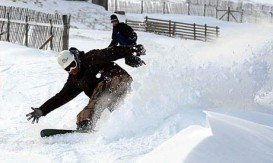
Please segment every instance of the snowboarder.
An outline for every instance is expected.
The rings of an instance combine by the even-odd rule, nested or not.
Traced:
[[[130,89],[130,87],[132,80],[131,76],[123,69],[112,61],[130,56],[138,56],[145,55],[145,48],[141,45],[134,45],[132,46],[114,46],[99,50],[92,50],[86,53],[75,48],[70,48],[69,50],[65,50],[59,53],[58,58],[58,62],[62,68],[68,72],[69,74],[68,78],[61,91],[51,98],[38,108],[32,108],[33,112],[27,114],[28,120],[32,119],[32,123],[38,123],[38,121],[41,116],[45,116],[50,112],[70,101],[82,92],[84,92],[90,99],[88,104],[77,116],[77,130],[90,131],[94,130],[96,123],[104,109],[108,109],[112,112],[118,104],[125,96]]]
[[[122,45],[136,45],[137,43],[137,35],[132,28],[128,25],[119,21],[117,16],[113,14],[110,17],[113,28],[112,35],[112,40],[109,46],[109,47],[113,46]],[[129,57],[125,57],[125,63],[130,66],[133,67],[138,67],[146,63],[139,58],[140,57],[134,56],[127,56]]]

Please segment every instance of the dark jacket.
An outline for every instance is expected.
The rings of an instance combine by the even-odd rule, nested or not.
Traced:
[[[107,82],[109,80],[113,77],[118,75],[125,74],[130,77],[130,75],[118,65],[112,61],[129,56],[133,55],[133,49],[129,47],[117,46],[99,50],[92,50],[86,53],[80,53],[79,58],[80,62],[80,69],[77,75],[69,75],[67,81],[61,91],[44,103],[40,108],[42,111],[44,116],[53,110],[63,105],[68,102],[74,98],[82,92],[84,92],[89,98],[92,94],[94,89],[99,82],[103,81]]]
[[[117,26],[113,27],[112,36],[112,41],[109,46],[117,46],[118,44],[123,45],[135,45],[137,40],[137,36],[133,29],[131,27],[124,23],[118,23]]]

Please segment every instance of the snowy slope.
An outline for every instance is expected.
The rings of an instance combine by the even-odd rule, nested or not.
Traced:
[[[132,93],[128,95],[123,105],[111,114],[105,113],[101,120],[96,133],[90,134],[73,134],[42,139],[39,135],[40,130],[46,128],[60,128],[75,129],[76,114],[88,103],[88,99],[83,93],[72,101],[46,116],[41,118],[39,124],[34,125],[27,121],[25,115],[31,111],[30,107],[38,107],[60,90],[67,78],[67,73],[60,68],[56,61],[57,53],[50,51],[43,51],[5,42],[0,42],[0,162],[127,162],[150,162],[158,159],[162,160],[169,158],[166,162],[179,162],[183,161],[192,163],[207,162],[249,162],[253,161],[272,162],[273,158],[272,134],[273,120],[272,116],[273,112],[273,43],[272,26],[267,25],[239,24],[219,21],[212,18],[193,17],[174,15],[148,15],[152,17],[219,26],[221,30],[221,36],[216,42],[208,43],[166,37],[138,31],[139,43],[145,45],[148,54],[143,57],[147,65],[137,69],[126,66],[123,60],[116,61],[134,77]],[[111,37],[111,31],[75,29],[71,29],[70,45],[85,51],[92,49],[104,48],[109,45]],[[86,2],[70,2],[47,0],[42,7],[38,7],[31,0],[27,4],[19,3],[15,5],[35,7],[52,11],[56,9],[64,11],[72,4],[80,10]],[[90,4],[82,18],[88,17],[89,9],[97,13],[94,19],[100,15],[108,19],[109,14]],[[130,14],[126,18],[143,20],[144,15]],[[108,29],[98,24],[94,29]],[[14,3],[10,1],[4,0],[6,4]],[[82,27],[82,25],[75,22],[75,26]],[[108,20],[100,23],[109,24]]]
[[[25,115],[31,111],[30,106],[38,107],[45,101],[57,93],[62,87],[68,75],[59,66],[56,61],[56,53],[49,51],[42,51],[0,41],[0,153],[1,161],[8,162],[28,162],[41,159],[45,162],[134,162],[148,157],[150,152],[161,148],[160,144],[175,136],[171,141],[178,142],[188,147],[183,149],[179,146],[173,148],[181,149],[183,155],[176,157],[173,161],[185,158],[191,162],[198,162],[202,159],[213,157],[216,161],[223,158],[239,159],[246,163],[248,159],[240,158],[233,149],[224,155],[206,155],[208,147],[210,153],[223,152],[227,151],[229,147],[227,143],[219,143],[219,140],[235,140],[227,132],[221,133],[219,127],[235,133],[244,138],[247,133],[244,128],[252,125],[240,122],[245,120],[273,127],[272,115],[273,111],[272,99],[272,52],[273,54],[271,26],[261,26],[230,23],[217,21],[213,22],[222,29],[221,38],[215,42],[208,43],[171,38],[142,32],[138,32],[140,43],[144,44],[147,50],[147,56],[142,57],[148,65],[136,69],[125,66],[123,59],[117,62],[129,72],[134,78],[133,91],[127,98],[123,105],[109,116],[102,119],[97,132],[89,135],[73,134],[43,139],[39,138],[39,131],[44,128],[65,128],[72,129],[76,127],[75,122],[77,113],[86,105],[88,99],[82,94],[72,101],[41,119],[39,123],[34,125],[27,121]],[[95,48],[103,48],[108,46],[111,36],[111,31],[85,30],[71,29],[71,45],[86,51]],[[257,137],[257,133],[265,129],[260,127],[251,127],[252,136],[241,144],[235,144],[240,150],[243,145],[250,148],[255,145],[261,145],[260,140],[265,137],[271,137],[271,132],[267,131]],[[258,151],[252,149],[247,155],[256,154],[258,159],[264,156],[263,150],[272,150],[271,144],[266,141],[267,146],[262,144]],[[204,110],[209,110],[222,113],[225,122],[218,121],[219,115],[210,114],[209,127]],[[264,159],[265,163],[273,158],[270,153]],[[216,133],[217,138],[207,142],[210,136]],[[200,17],[191,17],[197,21],[201,21]],[[225,115],[234,116],[241,119],[230,118]],[[215,147],[219,145],[224,146],[220,149]],[[179,150],[171,154],[180,154]],[[233,122],[231,126],[225,124]]]

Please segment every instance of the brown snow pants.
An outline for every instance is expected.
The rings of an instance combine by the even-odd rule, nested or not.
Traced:
[[[89,130],[93,130],[95,127],[96,122],[97,122],[100,117],[102,112],[106,109],[108,109],[112,112],[125,97],[128,92],[130,91],[132,79],[128,74],[121,74],[123,75],[119,75],[115,76],[108,81],[103,81],[97,84],[91,96],[88,104],[77,116],[77,124],[79,128],[79,124],[84,121],[90,121],[90,125]]]

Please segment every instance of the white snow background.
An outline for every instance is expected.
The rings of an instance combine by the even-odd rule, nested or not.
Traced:
[[[6,42],[0,41],[0,162],[104,162],[149,162],[224,163],[236,162],[251,163],[273,162],[273,56],[273,42],[272,25],[266,24],[241,24],[225,22],[210,18],[190,16],[149,14],[150,17],[220,26],[220,39],[210,43],[172,38],[138,31],[138,42],[144,45],[147,51],[147,55],[142,57],[148,65],[136,69],[125,65],[123,59],[116,62],[129,72],[134,79],[132,93],[128,95],[122,106],[111,114],[105,112],[97,128],[97,132],[90,134],[70,134],[46,138],[40,138],[39,131],[45,128],[56,128],[75,129],[76,114],[88,103],[88,99],[83,93],[67,104],[41,118],[39,124],[31,124],[24,116],[31,111],[30,107],[38,107],[60,90],[67,78],[67,74],[58,64],[56,60],[57,52],[37,50]],[[86,11],[86,15],[92,15],[91,10],[96,9],[98,16],[92,24],[100,24],[109,23],[109,24],[96,27],[74,22],[79,29],[71,28],[70,45],[85,51],[107,47],[111,40],[110,24],[108,20],[111,14],[96,6],[85,2],[63,2],[64,6],[82,6],[90,10]],[[127,14],[126,18],[142,20],[147,15]],[[50,10],[47,4],[55,4],[53,0],[46,0],[41,8]],[[1,0],[1,4],[14,5],[20,5],[25,3],[16,3],[6,0]],[[27,3],[29,8],[35,8],[33,1]],[[67,9],[59,7],[60,12]]]

